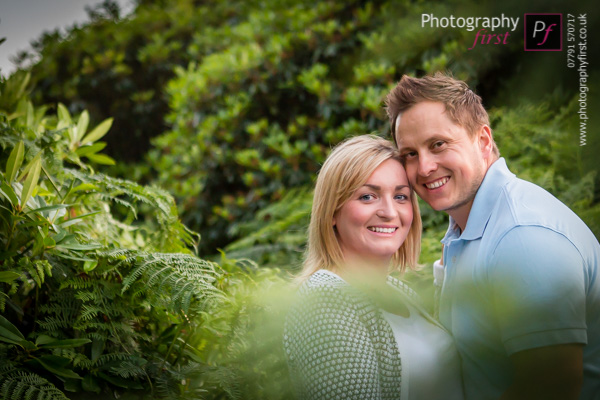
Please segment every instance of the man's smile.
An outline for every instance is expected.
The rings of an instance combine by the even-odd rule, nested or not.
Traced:
[[[432,182],[422,184],[426,187],[426,188],[432,190],[440,187],[444,185],[448,182],[450,178],[446,176],[447,177],[443,177]]]

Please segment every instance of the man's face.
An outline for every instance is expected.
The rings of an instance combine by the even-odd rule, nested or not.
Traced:
[[[408,178],[416,193],[435,210],[447,211],[459,224],[464,229],[475,195],[485,175],[487,169],[482,150],[482,139],[485,143],[485,138],[478,134],[472,138],[463,127],[455,124],[446,114],[445,107],[441,102],[420,102],[403,113],[402,113],[397,124],[396,138],[400,152],[405,160],[405,165]]]

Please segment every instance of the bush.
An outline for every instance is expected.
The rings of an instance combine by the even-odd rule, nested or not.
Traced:
[[[44,107],[35,109],[24,91],[29,76],[16,74],[9,81],[0,81],[0,91],[7,95],[0,111],[0,144],[4,149],[0,161],[0,280],[0,396],[7,399],[36,398],[65,399],[68,393],[97,393],[101,398],[114,397],[129,392],[153,398],[192,398],[216,387],[229,394],[235,386],[221,373],[227,369],[237,376],[253,370],[245,363],[229,361],[251,334],[250,327],[243,336],[228,338],[227,346],[219,347],[213,337],[227,337],[231,324],[216,323],[214,318],[234,303],[238,285],[248,280],[260,284],[284,282],[273,274],[269,276],[247,271],[234,261],[223,258],[224,270],[217,263],[199,259],[188,248],[196,244],[197,235],[183,226],[178,218],[172,197],[158,187],[146,187],[95,172],[95,164],[113,161],[99,152],[105,144],[99,141],[110,127],[110,119],[89,130],[86,111],[74,119],[61,104],[57,115],[46,115]],[[254,376],[242,385],[256,391],[258,399],[268,385]],[[251,296],[240,297],[239,307],[251,307]],[[247,312],[237,312],[235,319],[247,318]]]

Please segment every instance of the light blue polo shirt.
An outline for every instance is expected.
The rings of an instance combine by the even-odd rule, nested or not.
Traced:
[[[600,279],[599,275],[600,245],[590,230],[571,210],[542,188],[517,178],[508,169],[504,159],[500,158],[489,169],[476,195],[464,232],[460,232],[452,218],[447,233],[442,241],[444,248],[445,275],[440,300],[440,320],[454,335],[462,361],[463,379],[468,400],[497,400],[512,382],[512,366],[509,356],[523,350],[559,344],[584,343],[584,382],[580,400],[600,399]]]

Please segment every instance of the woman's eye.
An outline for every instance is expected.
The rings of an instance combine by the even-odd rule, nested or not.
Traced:
[[[368,201],[373,199],[375,197],[371,194],[364,194],[360,196],[359,199],[360,200]]]
[[[396,200],[403,201],[408,200],[408,196],[403,194],[398,194],[400,195],[396,195],[395,198]]]

